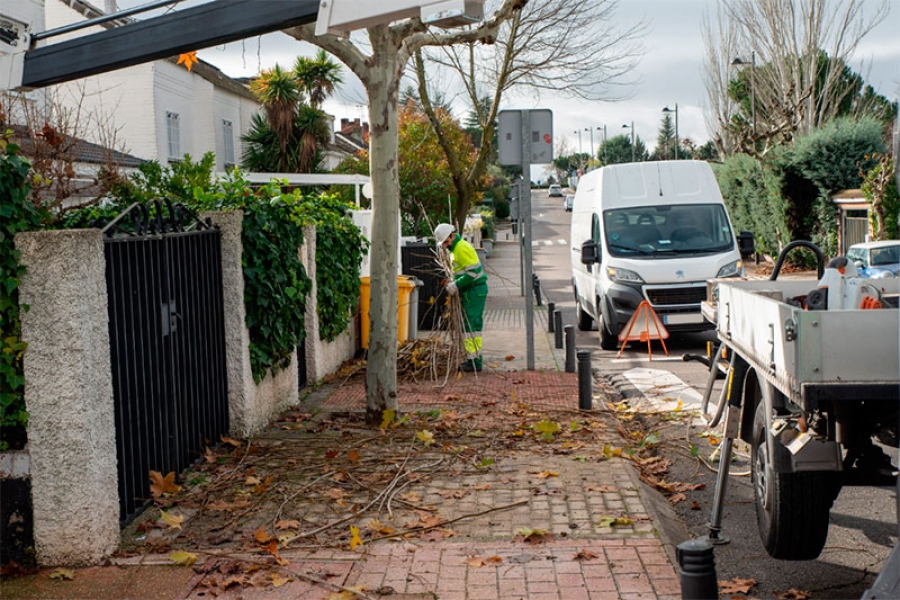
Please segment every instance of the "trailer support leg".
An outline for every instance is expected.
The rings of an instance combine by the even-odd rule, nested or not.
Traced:
[[[723,439],[720,449],[719,464],[716,487],[713,501],[708,535],[703,538],[705,540],[714,545],[726,544],[730,541],[728,538],[721,536],[722,508],[727,487],[728,478],[732,453],[733,439],[727,437]]]

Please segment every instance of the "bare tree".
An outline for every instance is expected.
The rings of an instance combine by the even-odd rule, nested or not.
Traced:
[[[117,139],[118,131],[112,125],[112,120],[100,109],[88,110],[83,107],[87,93],[82,85],[66,91],[68,97],[62,99],[60,89],[40,91],[34,97],[13,92],[0,92],[0,130],[11,128],[24,156],[30,160],[33,173],[31,199],[34,204],[45,209],[55,218],[59,218],[69,211],[98,203],[122,177],[119,160],[125,151]],[[85,164],[83,154],[90,154],[91,164]],[[87,137],[94,138],[96,145],[88,141]]]
[[[589,100],[612,100],[624,98],[629,90],[627,75],[631,72],[642,49],[638,42],[647,27],[642,22],[622,29],[616,19],[617,0],[532,0],[499,27],[495,44],[487,45],[475,41],[416,53],[415,68],[420,101],[431,122],[450,165],[458,197],[454,219],[461,226],[477,191],[476,184],[484,174],[494,150],[495,123],[504,96],[514,89],[535,91],[538,99],[542,91]],[[442,134],[441,127],[429,98],[435,94],[435,86],[430,80],[436,73],[442,75],[441,86],[447,85],[446,74],[458,86],[482,133],[478,157],[464,172],[454,147]]]
[[[524,4],[523,0],[503,0],[502,5],[479,25],[466,30],[444,31],[431,29],[417,18],[402,20],[390,25],[379,25],[367,28],[364,36],[343,38],[332,35],[315,36],[313,24],[286,30],[287,34],[323,48],[345,64],[361,81],[368,95],[370,130],[370,168],[373,191],[373,217],[371,249],[370,318],[371,327],[366,386],[368,423],[379,423],[386,409],[397,409],[397,312],[398,287],[397,241],[399,236],[398,101],[401,79],[409,59],[420,49],[428,45],[440,46],[474,42],[492,43],[496,38],[501,24],[515,16]]]
[[[848,95],[857,91],[846,81],[846,66],[862,38],[889,13],[888,0],[876,0],[873,11],[866,11],[867,3],[863,0],[723,0],[719,5],[718,36],[708,22],[704,21],[704,37],[707,45],[706,86],[712,114],[716,121],[716,137],[722,140],[721,150],[725,152],[736,145],[753,154],[763,154],[775,145],[791,141],[796,133],[806,133],[833,119],[842,109]],[[729,56],[741,58],[741,64],[751,63],[744,76],[753,100],[752,115],[737,118],[727,93],[729,84],[736,77]],[[858,113],[871,107],[855,104],[851,110]]]

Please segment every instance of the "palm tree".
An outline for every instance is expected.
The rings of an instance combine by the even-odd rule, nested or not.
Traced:
[[[268,123],[276,137],[280,148],[280,170],[287,170],[287,146],[292,136],[292,131],[298,105],[300,101],[300,89],[292,72],[285,71],[277,63],[274,68],[270,70],[263,71],[259,77],[251,83],[250,89],[261,101],[267,116]]]
[[[320,49],[314,58],[301,56],[296,59],[293,74],[299,87],[307,94],[311,105],[316,108],[320,108],[325,99],[334,92],[335,87],[343,82],[340,64],[331,60],[326,52]]]

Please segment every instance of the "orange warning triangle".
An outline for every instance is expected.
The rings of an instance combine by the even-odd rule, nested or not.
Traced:
[[[628,341],[638,341],[647,343],[648,353],[648,359],[652,360],[651,341],[656,339],[661,341],[664,351],[668,357],[668,352],[664,340],[669,337],[668,331],[648,301],[644,300],[639,305],[636,311],[618,336],[621,346],[617,358],[619,357]]]

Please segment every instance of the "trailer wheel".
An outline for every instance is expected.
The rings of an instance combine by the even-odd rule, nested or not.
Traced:
[[[604,350],[616,350],[618,347],[618,338],[609,332],[605,324],[601,310],[598,302],[598,319],[597,317],[598,334],[600,343],[600,347]]]
[[[577,326],[580,331],[589,331],[592,329],[593,319],[590,314],[585,311],[580,300],[576,298]]]
[[[826,544],[830,509],[835,497],[835,486],[830,480],[838,475],[820,472],[780,473],[775,472],[766,439],[766,403],[760,399],[754,419],[752,448],[751,452],[753,484],[759,534],[765,548],[771,557],[787,560],[809,560],[817,558]]]

